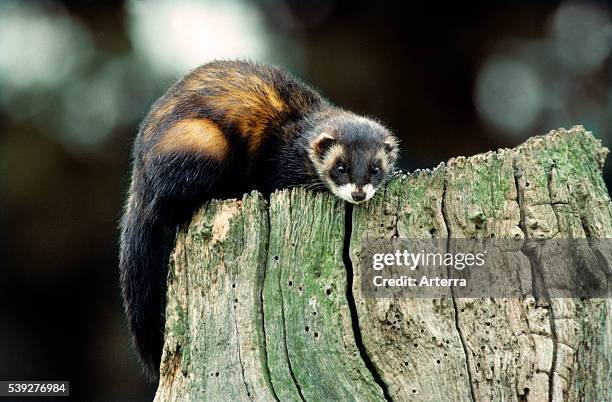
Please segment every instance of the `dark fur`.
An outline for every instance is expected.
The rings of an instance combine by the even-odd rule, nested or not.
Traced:
[[[350,113],[332,106],[315,91],[281,70],[252,63],[227,61],[209,63],[193,71],[173,86],[154,106],[143,122],[133,148],[133,170],[129,196],[121,224],[120,277],[123,298],[133,338],[148,375],[155,379],[158,375],[163,343],[167,264],[177,226],[189,220],[194,210],[212,198],[240,197],[244,193],[255,189],[267,194],[277,189],[303,184],[324,188],[308,156],[309,144],[316,132],[315,127],[338,116],[351,117]],[[194,118],[207,119],[216,124],[228,140],[230,148],[223,161],[189,150],[158,153],[155,148],[170,127],[181,120]],[[260,127],[260,145],[254,149],[251,145],[253,135],[245,134],[248,127]],[[266,93],[271,88],[281,101],[282,111],[274,111]],[[371,139],[360,127],[346,127],[364,141]],[[359,166],[360,172],[367,172],[367,167]]]

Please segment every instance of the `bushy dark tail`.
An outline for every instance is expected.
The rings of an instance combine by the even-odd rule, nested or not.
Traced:
[[[131,198],[128,204],[121,223],[120,256],[120,282],[124,304],[134,342],[143,364],[147,376],[155,381],[158,377],[163,345],[165,320],[164,316],[166,300],[166,285],[168,266],[168,258],[171,250],[172,242],[167,234],[172,230],[159,214],[151,212],[141,203]]]

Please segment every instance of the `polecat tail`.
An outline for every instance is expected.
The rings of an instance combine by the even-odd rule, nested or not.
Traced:
[[[120,271],[120,281],[124,304],[134,342],[143,364],[146,375],[154,381],[158,379],[163,345],[165,319],[166,291],[166,283],[168,268],[168,260],[172,245],[168,238],[168,232],[171,230],[159,215],[145,210],[142,204],[131,199],[127,207],[121,223],[121,238],[119,267]]]

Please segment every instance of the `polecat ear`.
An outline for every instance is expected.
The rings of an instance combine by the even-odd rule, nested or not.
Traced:
[[[389,153],[396,153],[397,151],[398,143],[397,139],[393,136],[390,136],[385,139],[384,144],[385,151]]]
[[[325,132],[321,132],[312,143],[313,149],[318,156],[323,156],[328,149],[337,142],[336,138]]]

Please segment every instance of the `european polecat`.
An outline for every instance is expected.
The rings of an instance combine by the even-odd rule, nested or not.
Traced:
[[[254,189],[266,194],[278,189],[297,186],[328,190],[348,202],[355,203],[369,200],[392,171],[398,152],[397,139],[379,123],[333,106],[314,90],[280,69],[242,61],[215,61],[197,68],[172,86],[154,105],[142,124],[133,146],[133,166],[129,194],[121,224],[120,255],[120,278],[124,303],[135,345],[150,377],[157,378],[162,353],[168,260],[177,226],[189,220],[196,209],[209,199],[237,197]]]

